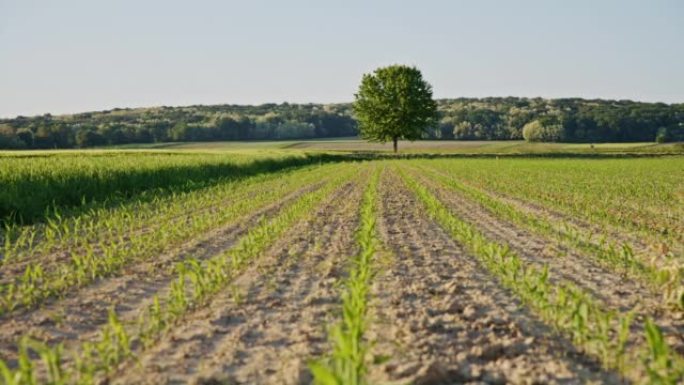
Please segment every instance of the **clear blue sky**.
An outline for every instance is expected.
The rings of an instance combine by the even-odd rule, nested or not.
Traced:
[[[62,113],[122,107],[228,103],[249,104],[267,102],[351,102],[361,75],[379,66],[396,63],[417,65],[433,86],[436,97],[485,96],[600,97],[684,103],[684,0],[604,1],[600,0],[492,1],[410,1],[384,0],[309,1],[103,0],[0,0],[0,116],[9,117],[19,114]]]

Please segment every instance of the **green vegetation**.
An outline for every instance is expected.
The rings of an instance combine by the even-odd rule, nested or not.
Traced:
[[[189,258],[177,264],[177,276],[171,283],[165,298],[156,297],[146,313],[141,314],[133,327],[127,329],[113,311],[109,312],[108,322],[100,331],[98,340],[94,342],[84,342],[69,361],[61,359],[62,345],[50,348],[34,343],[27,338],[21,339],[19,360],[22,364],[14,371],[4,362],[0,361],[3,385],[34,385],[42,382],[38,381],[41,361],[44,370],[48,370],[48,384],[99,384],[98,376],[110,374],[122,360],[132,357],[132,350],[138,342],[144,347],[149,347],[158,336],[173,326],[189,311],[207,302],[209,298],[223,288],[252,261],[257,258],[274,242],[295,223],[311,213],[313,208],[349,179],[356,169],[349,166],[321,188],[305,194],[293,203],[283,208],[274,218],[260,223],[240,239],[236,246],[205,261]],[[29,354],[30,346],[39,346],[32,349],[40,354],[40,359],[32,359]],[[317,169],[317,177],[330,170]],[[75,366],[69,366],[67,362],[76,362]]]
[[[376,231],[376,215],[377,188],[379,177],[379,170],[376,171],[363,197],[360,213],[361,219],[361,225],[356,238],[361,250],[351,261],[349,274],[344,283],[344,291],[342,295],[342,319],[331,329],[330,338],[333,349],[331,356],[323,361],[310,363],[310,367],[316,383],[322,385],[362,385],[367,383],[365,377],[367,369],[367,354],[369,350],[369,344],[363,337],[369,321],[367,317],[370,285],[374,275],[372,266],[374,257],[379,247]]]
[[[0,183],[3,187],[0,191],[0,220],[7,222],[29,223],[51,215],[59,217],[59,211],[78,205],[82,211],[86,207],[95,207],[102,204],[115,204],[148,190],[159,190],[179,192],[203,187],[221,180],[239,178],[288,168],[330,161],[333,157],[323,154],[306,154],[294,152],[278,155],[264,153],[226,154],[193,154],[104,152],[87,156],[67,154],[23,157],[19,156],[0,157]]]
[[[535,120],[528,123],[523,127],[522,133],[524,140],[531,142],[562,142],[564,134],[561,124],[545,122],[539,120]]]
[[[636,383],[677,384],[684,380],[684,321],[684,156],[616,158],[464,157],[427,159],[366,154],[303,153],[298,150],[257,151],[244,143],[245,148],[225,152],[212,150],[43,152],[27,156],[0,156],[0,174],[9,187],[0,203],[34,213],[32,222],[8,215],[0,233],[0,385],[120,383],[138,369],[147,382],[164,382],[150,373],[170,370],[183,383],[271,383],[366,384],[382,379],[420,383],[443,377],[487,381],[494,372],[505,382],[517,382],[510,371],[488,372],[490,366],[529,358],[531,346],[554,347],[545,363],[578,362],[602,376]],[[485,285],[474,289],[453,274],[456,266],[471,266]],[[458,151],[502,150],[505,142],[494,142],[480,148],[463,146]],[[584,145],[506,143],[516,146],[544,146],[555,151]],[[389,247],[400,251],[402,261],[377,259]],[[408,204],[418,205],[407,215],[386,209]],[[603,145],[591,151],[624,151],[628,146]],[[562,375],[581,383],[588,379],[580,371]],[[410,287],[397,295],[384,295],[385,288]],[[340,141],[318,141],[315,146],[341,145]],[[464,370],[482,364],[484,374]],[[423,354],[450,358],[436,363]],[[225,379],[226,364],[238,370]],[[282,360],[282,374],[269,360]]]
[[[664,157],[630,161],[617,159],[510,159],[503,161],[492,159],[471,159],[466,162],[445,161],[435,160],[435,164],[448,171],[451,176],[471,186],[509,195],[533,203],[539,202],[579,218],[587,218],[605,225],[616,225],[628,230],[635,231],[654,242],[663,242],[668,249],[672,249],[675,242],[682,242],[684,234],[684,225],[681,220],[684,210],[682,191],[684,176],[681,157]]]
[[[371,74],[364,74],[353,107],[355,115],[359,123],[360,133],[363,138],[384,143],[391,140],[395,154],[398,151],[398,139],[411,140],[420,139],[427,129],[434,126],[437,120],[437,107],[432,98],[432,88],[422,77],[421,73],[417,68],[399,65],[395,65],[377,69]]]
[[[520,208],[499,199],[483,191],[464,184],[452,177],[448,177],[448,172],[447,164],[442,163],[440,168],[445,174],[437,173],[429,167],[421,167],[421,172],[426,173],[442,184],[461,193],[467,197],[485,207],[494,215],[565,243],[580,250],[620,273],[627,273],[645,281],[656,293],[662,295],[664,301],[671,306],[684,311],[684,273],[676,262],[675,255],[666,256],[670,261],[655,260],[651,255],[636,255],[629,242],[612,241],[605,239],[596,239],[596,234],[585,230],[570,221],[547,218],[527,212]],[[652,234],[651,238],[655,244],[663,245],[663,238]],[[667,243],[676,244],[676,240],[669,239]],[[667,248],[668,252],[672,252],[671,248]],[[435,166],[434,162],[427,163]]]
[[[58,116],[17,117],[12,119],[0,119],[0,149],[40,149],[88,147],[109,145],[146,144],[173,142],[195,142],[265,140],[347,137],[358,135],[357,123],[353,117],[352,104],[292,104],[284,103],[253,106],[227,105],[123,109]],[[661,142],[684,141],[684,104],[645,103],[620,100],[551,99],[506,97],[502,98],[466,98],[437,100],[439,121],[429,126],[422,136],[423,139],[489,140],[523,140],[523,126],[536,121],[542,126],[560,129],[560,135],[542,136],[538,140],[564,141],[586,143],[621,142]]]
[[[644,353],[636,355],[630,354],[626,348],[633,316],[629,313],[623,314],[605,310],[586,293],[574,284],[566,281],[556,284],[550,282],[548,269],[539,269],[526,265],[521,258],[504,245],[489,240],[475,227],[451,215],[446,207],[427,189],[402,172],[403,179],[424,205],[429,215],[449,231],[458,242],[468,248],[479,261],[507,287],[514,291],[525,303],[533,308],[538,314],[572,337],[573,342],[600,359],[605,366],[616,369],[628,376],[648,375],[650,383],[675,384],[684,378],[684,360],[670,349],[662,336],[662,331],[649,319],[645,325],[646,344],[635,349]],[[647,357],[644,361],[640,360],[641,355]]]
[[[617,142],[654,142],[660,129],[668,134],[661,140],[672,141],[684,141],[684,104],[643,103],[624,100],[589,100],[576,98],[554,99],[505,97],[507,98],[494,98],[472,99],[467,98],[439,100],[439,107],[442,117],[435,137],[445,139],[478,140],[506,140],[527,138],[534,141],[560,141],[586,143]],[[529,137],[525,136],[524,126],[534,122],[528,129]]]
[[[573,143],[552,143],[530,142],[517,140],[497,141],[473,141],[427,140],[412,141],[398,141],[403,154],[427,156],[449,155],[458,156],[511,156],[528,157],[532,156],[559,157],[569,157],[638,156],[670,154],[684,154],[684,143],[668,143],[662,144],[652,143],[607,143],[595,144]],[[347,152],[352,153],[380,153],[394,151],[391,144],[372,143],[355,139],[340,139],[338,140],[288,142],[287,148],[299,150]],[[190,144],[180,144],[177,148],[181,149],[192,145]],[[227,149],[233,149],[231,143],[225,143]],[[274,142],[267,142],[274,146],[279,146]],[[253,143],[246,143],[245,146],[251,146]]]
[[[321,178],[319,171],[301,172],[282,176],[277,180],[249,183],[237,189],[227,188],[222,193],[231,195],[216,195],[218,189],[211,189],[211,194],[203,195],[202,204],[210,207],[216,204],[213,210],[188,217],[182,213],[191,213],[186,205],[175,206],[181,210],[164,213],[169,219],[154,227],[153,231],[139,232],[124,231],[132,224],[128,219],[132,213],[132,206],[115,211],[113,217],[99,216],[87,222],[75,221],[51,221],[47,228],[35,227],[23,228],[21,233],[14,239],[6,236],[3,262],[28,260],[23,273],[12,280],[3,280],[0,289],[0,315],[14,310],[20,306],[32,307],[51,297],[65,294],[74,287],[86,285],[98,278],[117,275],[121,269],[131,262],[151,258],[173,248],[211,229],[241,220],[249,213],[280,200],[297,189],[303,183],[311,183]],[[46,273],[42,261],[62,249],[70,250],[70,257],[49,265],[50,271]],[[34,239],[42,239],[37,247],[33,246]],[[155,222],[164,216],[160,215],[152,218]],[[88,233],[101,235],[94,239]],[[31,251],[30,258],[24,255],[27,251]],[[230,202],[223,203],[228,197],[232,198]],[[89,229],[86,233],[80,229]]]
[[[13,119],[0,119],[0,148],[35,148],[39,149],[87,147],[136,143],[150,143],[188,141],[202,141],[281,140],[301,138],[351,136],[356,134],[355,121],[351,118],[349,106],[336,104],[322,105],[307,104],[301,105],[284,103],[253,106],[230,105],[120,109],[61,116],[44,115],[30,118],[20,116]]]

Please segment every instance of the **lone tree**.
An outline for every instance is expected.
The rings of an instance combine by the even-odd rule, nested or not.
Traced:
[[[364,74],[353,107],[360,129],[361,136],[367,140],[384,143],[392,140],[394,152],[398,152],[398,139],[414,140],[419,139],[424,131],[437,123],[437,106],[432,97],[432,87],[423,78],[421,73],[417,68],[401,65],[394,65],[376,69],[373,74]]]

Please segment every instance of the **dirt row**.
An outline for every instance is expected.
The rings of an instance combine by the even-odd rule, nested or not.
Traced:
[[[671,311],[665,307],[660,294],[655,292],[638,280],[631,279],[603,266],[593,258],[559,242],[521,228],[516,225],[497,217],[477,203],[469,200],[454,190],[448,189],[423,175],[414,172],[411,174],[432,191],[450,210],[456,216],[474,225],[490,239],[503,244],[507,244],[526,262],[539,267],[548,266],[552,282],[568,281],[588,292],[608,308],[624,312],[636,310],[636,317],[633,323],[631,344],[641,343],[643,334],[643,322],[646,316],[653,317],[664,331],[669,346],[684,355],[684,318],[680,312]]]
[[[219,294],[206,306],[188,316],[155,346],[142,354],[136,362],[124,368],[111,379],[113,384],[303,384],[310,383],[307,361],[322,355],[328,350],[327,327],[333,320],[339,307],[339,294],[337,284],[346,271],[348,259],[358,251],[354,236],[358,223],[358,211],[362,192],[367,182],[350,184],[324,204],[320,205],[310,220],[294,226],[256,263],[236,279],[234,287]]]
[[[4,317],[0,326],[0,359],[12,362],[16,356],[19,338],[24,335],[29,335],[36,339],[51,344],[61,342],[68,348],[72,345],[96,338],[99,329],[108,322],[108,309],[114,309],[122,320],[127,320],[136,317],[140,309],[146,308],[157,294],[161,296],[175,276],[174,264],[186,257],[193,257],[199,259],[207,259],[232,247],[238,239],[263,218],[273,216],[283,207],[319,185],[305,187],[288,195],[282,200],[256,211],[239,222],[216,229],[152,259],[133,262],[124,268],[117,276],[100,279],[94,283],[85,287],[72,289],[68,296],[51,300],[43,306],[32,310],[15,312]]]
[[[76,247],[72,244],[67,244],[66,247],[51,251],[47,254],[37,255],[31,256],[14,261],[10,261],[0,264],[0,282],[13,278],[23,273],[29,264],[38,263],[43,269],[47,271],[62,263],[69,261],[72,255],[78,253],[83,253],[85,250],[81,247]],[[194,217],[208,213],[214,213],[222,205],[230,205],[235,201],[236,197],[232,196],[209,206],[192,209],[180,214],[175,215],[165,219],[168,222],[181,220],[186,224]],[[161,222],[153,222],[153,223],[140,227],[128,229],[120,235],[127,243],[135,237],[151,233],[157,231]],[[242,192],[239,198],[243,199],[248,196],[248,192]],[[285,197],[282,199],[287,199],[290,197]],[[101,250],[95,250],[96,253]]]
[[[595,245],[600,246],[603,237],[615,245],[628,245],[632,250],[635,256],[643,261],[653,264],[665,269],[678,259],[681,264],[681,257],[684,257],[684,244],[674,241],[670,242],[645,231],[639,232],[621,227],[605,224],[601,225],[587,221],[540,204],[533,203],[522,199],[483,189],[474,186],[470,186],[491,197],[511,205],[522,212],[543,218],[553,223],[570,225],[572,229],[582,235],[583,239]],[[564,231],[560,227],[558,231]]]
[[[393,261],[380,271],[372,291],[373,315],[369,336],[374,343],[373,354],[388,360],[381,365],[374,366],[371,375],[374,383],[404,383],[427,384],[458,383],[582,383],[589,381],[618,384],[619,378],[615,374],[602,371],[598,364],[574,349],[572,345],[528,313],[510,292],[501,288],[444,230],[426,216],[420,204],[391,170],[383,175],[381,186],[381,218],[378,224],[382,240],[394,255]]]
[[[552,223],[567,224],[583,235],[585,239],[599,246],[602,236],[604,236],[612,242],[619,245],[626,244],[630,246],[635,254],[645,260],[652,260],[657,263],[667,263],[668,255],[682,254],[684,245],[672,244],[668,245],[654,240],[650,242],[646,241],[648,237],[633,230],[604,224],[600,225],[560,211],[541,204],[491,190],[484,189],[466,180],[459,180],[459,182],[491,197],[513,206],[518,210],[525,213],[544,218]],[[436,168],[429,169],[444,177],[451,178],[451,176]]]
[[[373,356],[387,362],[371,366],[371,382],[431,384],[479,382],[490,383],[617,383],[621,380],[614,373],[603,371],[597,363],[575,350],[571,344],[528,313],[510,292],[503,289],[437,225],[426,216],[420,205],[392,171],[386,171],[381,180],[379,226],[380,236],[393,258],[379,261],[379,271],[371,292],[372,306],[370,327],[367,336],[371,343]],[[364,182],[317,209],[312,221],[296,225],[259,261],[238,278],[235,288],[223,292],[206,306],[190,315],[151,349],[143,353],[136,362],[122,368],[111,380],[117,384],[309,384],[311,380],[306,362],[329,351],[326,328],[334,321],[340,306],[338,285],[346,270],[348,258],[358,251],[353,237],[358,224],[358,211]],[[243,293],[236,300],[236,291]]]
[[[457,383],[543,383],[547,384],[625,383],[616,373],[602,369],[598,362],[578,351],[570,342],[535,317],[448,234],[426,214],[420,202],[404,184],[393,167],[387,167],[381,175],[378,202],[378,231],[384,250],[375,257],[367,338],[370,345],[369,374],[370,383],[431,385]],[[351,257],[359,251],[355,236],[359,223],[359,206],[369,180],[368,167],[360,176],[349,181],[318,206],[307,221],[300,221],[237,277],[231,286],[214,296],[208,304],[187,314],[151,348],[136,354],[136,359],[126,362],[104,381],[116,384],[311,384],[308,362],[330,352],[327,329],[339,317],[341,286]],[[271,217],[306,188],[234,225],[218,229],[154,261],[142,261],[127,267],[120,277],[104,279],[43,307],[0,323],[0,358],[14,358],[17,338],[26,332],[52,343],[65,342],[67,351],[77,344],[96,337],[98,329],[106,323],[107,311],[112,305],[125,322],[137,319],[139,312],[150,304],[154,295],[163,293],[173,276],[172,265],[185,257],[208,258],[227,250],[263,216]],[[510,244],[529,264],[548,264],[553,277],[574,281],[617,309],[653,305],[640,300],[642,287],[592,263],[589,259],[553,241],[525,231],[488,213],[485,209],[419,174],[414,175],[458,216],[476,225],[492,240]],[[670,339],[680,330],[674,319],[664,318]]]

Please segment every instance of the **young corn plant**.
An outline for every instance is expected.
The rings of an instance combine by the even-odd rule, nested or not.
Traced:
[[[108,324],[101,330],[101,339],[95,345],[95,349],[99,360],[100,368],[106,371],[110,371],[120,362],[131,355],[131,340],[123,325],[117,316],[113,309],[109,311]]]
[[[0,362],[0,374],[2,375],[3,385],[34,385],[38,383],[34,374],[34,363],[29,355],[28,345],[29,337],[23,337],[19,343],[18,360],[18,364],[16,369],[12,369],[4,362]]]
[[[62,359],[63,355],[63,347],[59,343],[56,347],[51,348],[42,343],[35,341],[27,340],[27,345],[31,347],[39,356],[46,370],[47,376],[47,380],[44,384],[55,385],[65,385],[69,383],[69,378],[63,367],[63,363]]]
[[[364,195],[360,211],[361,225],[357,235],[357,241],[362,251],[352,259],[349,275],[344,284],[342,299],[342,316],[340,322],[331,328],[330,335],[332,350],[330,357],[310,363],[310,369],[317,385],[360,385],[367,384],[366,378],[368,345],[364,338],[364,334],[367,326],[368,294],[373,276],[372,263],[379,246],[379,242],[376,235],[376,213],[377,187],[380,173],[376,170]]]
[[[548,268],[538,269],[532,266],[526,266],[519,257],[505,246],[490,241],[473,226],[453,216],[446,207],[428,189],[411,178],[405,172],[400,172],[403,181],[410,188],[427,210],[428,214],[447,230],[457,241],[463,245],[491,272],[500,279],[503,285],[511,289],[528,305],[547,321],[552,323],[560,330],[570,335],[577,346],[601,359],[605,366],[622,370],[624,375],[631,375],[634,369],[657,374],[660,378],[684,380],[680,358],[667,347],[659,329],[653,322],[647,327],[647,338],[650,348],[650,366],[641,365],[625,353],[625,347],[633,314],[623,315],[606,311],[587,294],[569,282],[563,282],[555,285],[549,281]],[[676,361],[677,365],[668,363]]]
[[[7,364],[0,361],[0,384],[5,385],[36,385],[40,384],[53,385],[66,385],[70,383],[70,379],[63,367],[62,355],[63,349],[61,344],[51,348],[40,342],[31,339],[27,337],[23,337],[19,344],[18,364],[16,369],[9,368]],[[39,379],[36,375],[37,364],[30,356],[31,351],[38,356],[45,374],[44,378]]]
[[[48,270],[43,269],[40,259],[28,264],[24,275],[19,279],[3,282],[4,288],[0,305],[0,315],[12,311],[19,305],[30,308],[55,295],[64,294],[75,287],[86,285],[98,278],[117,275],[125,265],[133,261],[146,259],[167,251],[212,229],[232,223],[236,223],[246,215],[267,206],[300,189],[302,184],[319,182],[326,168],[319,170],[312,170],[304,175],[293,174],[286,177],[284,181],[274,180],[272,188],[257,189],[258,185],[243,192],[245,199],[234,199],[225,205],[219,205],[213,210],[209,210],[202,215],[181,216],[169,221],[158,221],[154,231],[148,231],[131,236],[119,228],[112,230],[112,236],[103,238],[93,244],[85,242],[76,250],[70,251],[71,257]],[[51,219],[46,229],[45,242],[56,243],[57,233],[61,230],[60,219]],[[74,234],[74,230],[69,230],[69,234]],[[107,225],[116,225],[106,221]],[[330,168],[335,171],[336,165]]]
[[[644,326],[648,348],[647,352],[644,356],[644,363],[646,367],[649,378],[649,382],[653,384],[671,385],[680,384],[684,379],[684,360],[679,359],[679,357],[673,357],[671,350],[667,344],[661,331],[652,319],[648,318]]]
[[[269,221],[263,221],[239,241],[235,247],[202,263],[193,259],[176,264],[177,277],[171,283],[167,296],[161,299],[156,298],[143,317],[139,317],[135,336],[131,334],[112,310],[109,315],[109,322],[101,329],[99,340],[82,344],[75,352],[72,358],[73,365],[65,366],[61,359],[61,355],[56,355],[61,360],[52,360],[55,368],[73,383],[81,385],[90,385],[101,382],[102,376],[106,376],[121,362],[133,356],[134,342],[139,341],[142,347],[148,346],[188,311],[206,302],[210,296],[225,288],[232,278],[246,267],[250,261],[257,258],[284,233],[296,223],[312,213],[316,206],[340,187],[356,171],[356,167],[351,167],[328,182],[322,187],[306,193],[288,206],[284,207],[279,214]],[[0,374],[10,379],[19,378],[20,382],[7,382],[7,384],[35,384],[36,366],[28,354],[20,356],[18,369],[9,369],[6,363],[0,361]],[[26,382],[27,378],[35,382]]]
[[[420,171],[427,174],[439,184],[466,196],[480,204],[495,216],[500,217],[521,225],[535,232],[556,238],[594,257],[609,268],[622,272],[626,272],[650,285],[656,291],[662,294],[667,303],[675,309],[684,310],[684,287],[682,283],[684,278],[684,269],[664,266],[658,266],[639,259],[635,254],[631,246],[625,243],[621,244],[610,243],[604,237],[598,242],[592,242],[591,237],[595,234],[584,235],[568,223],[564,223],[559,227],[551,221],[539,216],[524,212],[510,204],[495,198],[476,188],[469,186],[426,167],[420,167]]]

